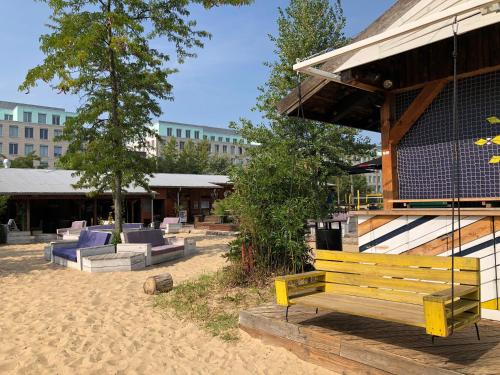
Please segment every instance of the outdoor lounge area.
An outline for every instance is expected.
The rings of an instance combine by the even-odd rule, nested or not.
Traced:
[[[111,272],[140,270],[148,266],[181,258],[194,252],[196,248],[196,241],[191,238],[164,238],[162,230],[148,229],[126,229],[122,234],[123,243],[116,245],[110,243],[112,235],[111,230],[92,230],[88,227],[79,233],[77,239],[53,241],[45,249],[45,258],[55,264],[87,272]]]

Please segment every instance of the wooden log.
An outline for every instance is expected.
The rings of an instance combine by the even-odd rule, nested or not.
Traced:
[[[145,282],[143,286],[144,292],[147,294],[151,294],[163,293],[171,291],[173,287],[173,281],[172,276],[168,273],[158,275],[149,277],[148,277]]]

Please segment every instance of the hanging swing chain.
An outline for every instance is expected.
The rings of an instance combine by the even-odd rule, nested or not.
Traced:
[[[451,242],[451,261],[452,259],[451,272],[451,328],[450,335],[452,335],[454,330],[455,317],[454,315],[455,293],[455,210],[457,210],[458,238],[458,250],[460,256],[462,248],[461,227],[461,209],[460,198],[461,194],[460,183],[460,164],[459,141],[458,110],[458,87],[457,70],[458,48],[458,20],[456,16],[452,25],[453,33],[453,95],[452,120],[453,124],[452,169],[452,226],[451,231],[452,235]]]
[[[495,281],[496,303],[496,310],[500,310],[499,306],[500,304],[498,280],[498,265],[497,260],[496,239],[496,233],[495,218],[496,217],[492,216],[492,221],[493,243],[493,253],[494,259]]]

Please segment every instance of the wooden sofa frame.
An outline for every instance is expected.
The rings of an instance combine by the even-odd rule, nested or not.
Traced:
[[[275,281],[277,303],[286,307],[286,317],[288,321],[288,308],[293,305],[305,305],[360,316],[400,323],[425,328],[427,334],[434,336],[447,337],[457,329],[474,324],[479,339],[477,324],[481,316],[480,291],[480,271],[479,258],[454,257],[454,299],[452,304],[451,280],[452,276],[452,261],[451,257],[357,253],[317,250],[314,264],[316,271],[301,274],[277,277]]]
[[[168,253],[153,255],[152,250],[152,245],[149,243],[123,243],[117,244],[116,249],[117,253],[125,252],[142,253],[145,257],[146,267],[157,264],[173,260],[184,257],[186,252],[187,245],[187,239],[183,239],[184,245],[183,250],[179,250]],[[170,241],[175,239],[166,238],[165,241]]]
[[[111,244],[99,246],[85,248],[81,248],[76,250],[77,260],[76,262],[63,258],[54,255],[52,250],[63,247],[67,247],[73,245],[77,245],[78,241],[76,240],[72,241],[62,240],[60,241],[54,241],[50,243],[50,249],[51,261],[52,263],[75,269],[82,271],[83,270],[82,259],[85,257],[104,254],[115,253],[115,245]]]

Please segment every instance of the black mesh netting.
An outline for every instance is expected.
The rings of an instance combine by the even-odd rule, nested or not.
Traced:
[[[399,183],[399,199],[431,199],[452,197],[452,108],[453,84],[449,83],[405,136],[397,147],[397,167]],[[461,186],[461,197],[466,198],[500,197],[500,164],[488,164],[493,155],[500,155],[500,145],[492,144],[481,146],[474,144],[478,139],[495,137],[500,134],[500,124],[490,124],[486,119],[492,116],[500,116],[500,73],[495,72],[458,81],[458,110]],[[394,115],[397,119],[410,104],[417,94],[413,91],[397,95],[394,106]]]

